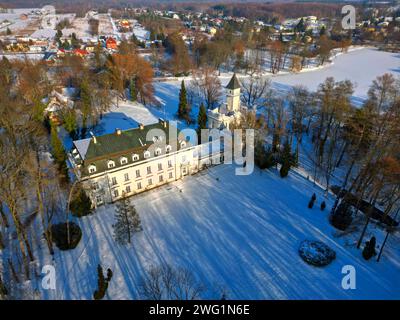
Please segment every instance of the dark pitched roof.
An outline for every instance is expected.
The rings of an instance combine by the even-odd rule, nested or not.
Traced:
[[[166,129],[161,122],[153,124],[144,126],[144,129],[137,128],[126,130],[121,130],[119,134],[113,133],[95,137],[96,143],[92,137],[87,146],[85,154],[81,154],[81,157],[87,162],[93,159],[101,158],[117,154],[123,153],[129,150],[138,149],[147,149],[154,141],[146,141],[146,136],[149,130],[154,129],[160,129],[164,131],[168,141],[169,122],[165,123],[167,124]],[[80,141],[77,141],[73,143],[77,146]]]
[[[236,76],[236,74],[234,73],[230,81],[226,87],[228,89],[232,90],[240,88],[240,83]]]

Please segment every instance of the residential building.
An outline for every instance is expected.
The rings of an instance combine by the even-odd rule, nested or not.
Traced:
[[[145,126],[140,124],[138,128],[126,130],[118,129],[113,133],[81,140],[74,141],[72,150],[69,154],[69,160],[72,165],[77,179],[83,183],[84,187],[95,206],[119,200],[124,194],[130,196],[182,178],[186,176],[197,172],[208,165],[221,163],[223,160],[221,143],[219,139],[199,145],[190,142],[190,137],[186,137],[174,126],[166,121],[159,119],[158,123]]]

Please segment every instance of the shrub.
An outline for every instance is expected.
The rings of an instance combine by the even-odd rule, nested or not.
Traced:
[[[80,241],[82,236],[82,232],[79,226],[73,222],[69,222],[70,242],[69,244],[68,239],[67,232],[68,228],[67,223],[62,223],[56,224],[51,226],[51,230],[53,239],[57,247],[61,250],[66,250],[73,249],[77,246]]]
[[[376,255],[375,247],[376,245],[376,239],[374,236],[369,240],[371,241],[367,241],[362,253],[363,257],[365,260],[369,260],[371,258]]]
[[[353,213],[350,205],[349,205],[344,202],[342,202],[333,213],[332,212],[329,218],[330,223],[336,228],[342,231],[346,230],[350,225],[353,219]]]
[[[299,254],[304,261],[309,264],[320,267],[325,266],[329,264],[336,258],[336,254],[334,250],[333,250],[322,242],[316,241],[304,240],[300,245],[298,250]]]

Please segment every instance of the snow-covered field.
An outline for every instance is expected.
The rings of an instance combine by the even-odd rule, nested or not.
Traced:
[[[332,198],[323,198],[323,191],[298,173],[292,172],[287,179],[281,179],[276,171],[256,171],[248,176],[235,176],[233,165],[221,165],[199,174],[132,198],[142,220],[143,231],[134,235],[132,244],[126,247],[115,243],[113,239],[114,206],[101,207],[91,216],[77,220],[83,231],[83,238],[77,248],[71,252],[57,253],[55,258],[58,284],[56,293],[44,292],[45,297],[63,299],[90,299],[96,287],[96,267],[99,262],[105,268],[111,268],[114,273],[107,295],[108,299],[140,299],[138,290],[143,271],[150,266],[166,263],[190,269],[199,281],[209,289],[203,298],[220,298],[215,292],[223,288],[232,299],[400,299],[400,278],[396,276],[400,267],[398,246],[400,238],[396,235],[390,238],[381,261],[364,261],[359,250],[354,249],[358,231],[352,236],[339,237],[327,219],[328,211],[321,212],[319,206],[323,199],[331,206]],[[309,266],[302,261],[297,252],[299,244],[304,239],[321,240],[336,251],[337,259],[330,265],[323,268]],[[346,265],[353,265],[357,271],[356,290],[342,290],[342,268]],[[382,243],[382,234],[373,225],[369,230],[368,238],[374,233],[378,244]],[[311,210],[306,207],[313,192],[317,194],[316,206]]]

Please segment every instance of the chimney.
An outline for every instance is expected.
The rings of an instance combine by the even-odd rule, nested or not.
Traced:
[[[91,130],[90,132],[90,136],[91,134],[94,144],[98,143],[97,142],[97,140],[93,132]]]
[[[121,129],[117,128],[116,128],[115,132],[118,136],[121,135],[122,131]]]
[[[139,125],[140,130],[143,130],[144,129],[144,125],[145,124],[141,123]]]

